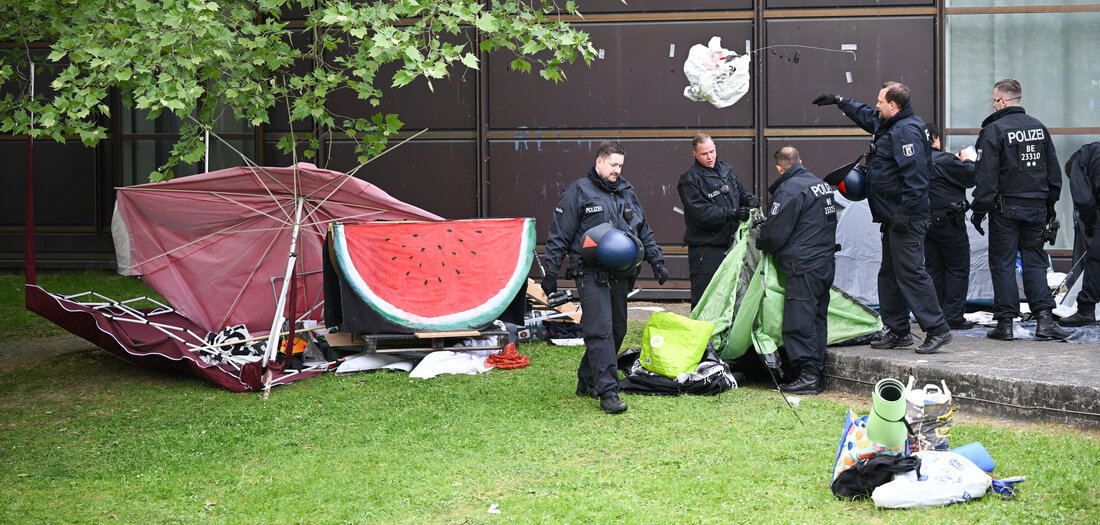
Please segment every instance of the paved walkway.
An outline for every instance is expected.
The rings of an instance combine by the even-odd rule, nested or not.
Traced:
[[[909,375],[916,377],[918,385],[945,382],[952,391],[957,407],[970,414],[1073,425],[1100,430],[1100,344],[1081,344],[1027,340],[1004,342],[986,339],[982,327],[962,333],[957,332],[954,341],[937,354],[917,355],[912,348],[873,351],[869,346],[829,347],[826,359],[825,376],[827,389],[869,395],[877,380],[890,377],[906,382]],[[94,349],[93,345],[73,336],[57,336],[0,346],[0,367],[32,363],[68,353]],[[687,303],[673,302],[649,303],[635,302],[629,311],[629,319],[644,321],[654,311],[661,309],[685,315],[689,312]],[[923,335],[914,324],[913,331],[918,345]],[[1017,334],[1025,334],[1019,326]]]

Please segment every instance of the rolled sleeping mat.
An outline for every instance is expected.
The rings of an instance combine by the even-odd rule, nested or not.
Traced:
[[[867,435],[870,440],[890,449],[904,447],[907,437],[907,430],[904,420],[906,413],[906,405],[905,386],[898,380],[891,378],[886,378],[877,383],[872,394],[872,409],[867,422]]]

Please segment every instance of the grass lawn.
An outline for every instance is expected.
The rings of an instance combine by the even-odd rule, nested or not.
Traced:
[[[424,381],[396,372],[317,377],[274,389],[266,402],[259,394],[234,394],[193,378],[133,367],[100,350],[71,354],[36,364],[0,369],[0,523],[122,522],[127,523],[814,523],[1097,523],[1100,519],[1100,434],[1052,425],[1014,425],[962,418],[951,431],[953,444],[982,441],[996,459],[999,476],[1027,475],[1017,499],[1007,502],[993,495],[968,503],[926,510],[881,510],[869,502],[843,502],[832,497],[828,483],[845,410],[867,413],[870,399],[833,394],[803,399],[797,409],[803,421],[800,425],[776,392],[754,385],[711,397],[623,397],[631,408],[619,417],[602,414],[593,400],[572,395],[580,349],[526,343],[519,348],[532,359],[532,367],[473,376],[446,376]],[[642,323],[633,323],[626,345],[638,345]]]

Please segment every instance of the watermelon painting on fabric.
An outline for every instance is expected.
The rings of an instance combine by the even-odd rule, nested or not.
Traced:
[[[471,330],[483,327],[500,317],[525,290],[535,248],[534,218],[509,218],[448,221],[413,221],[334,224],[330,233],[329,254],[331,270],[326,272],[326,325],[338,320],[344,331],[361,333]],[[339,293],[339,304],[331,299],[331,293]]]

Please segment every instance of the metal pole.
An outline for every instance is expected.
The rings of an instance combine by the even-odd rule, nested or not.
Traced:
[[[291,282],[296,260],[297,241],[301,227],[301,215],[305,201],[305,197],[298,197],[295,218],[292,230],[290,248],[283,285],[280,292],[270,333],[268,339],[267,346],[261,366],[266,368],[269,360],[274,358],[277,348],[281,326],[283,320],[288,288]]]

